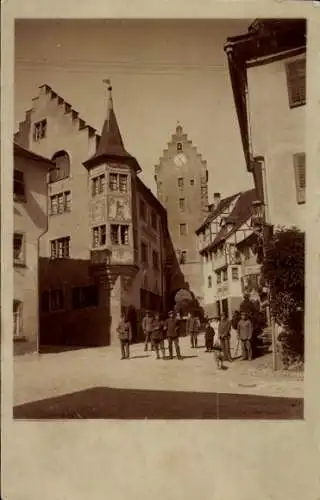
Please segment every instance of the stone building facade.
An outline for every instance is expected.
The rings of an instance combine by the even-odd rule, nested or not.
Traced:
[[[135,338],[139,337],[139,319],[145,310],[164,311],[167,306],[168,287],[173,285],[172,279],[166,276],[177,276],[174,287],[184,286],[178,263],[172,255],[168,234],[166,210],[139,177],[140,167],[138,161],[126,151],[114,110],[111,87],[108,83],[108,100],[105,120],[101,134],[82,119],[73,107],[47,85],[40,86],[40,93],[15,137],[16,142],[27,144],[31,150],[51,158],[54,164],[50,172],[49,187],[49,208],[48,231],[40,241],[41,273],[40,277],[41,331],[43,345],[56,344],[106,345],[114,340],[121,312],[127,311],[132,321]]]
[[[168,216],[168,226],[177,257],[186,281],[195,297],[201,304],[203,300],[203,291],[201,271],[201,261],[195,232],[205,217],[208,211],[208,176],[207,163],[198,152],[196,148],[188,138],[181,125],[177,124],[176,130],[163,154],[155,168],[155,177],[158,198],[166,209]]]
[[[14,165],[13,186],[14,208],[13,260],[14,297],[13,302],[13,330],[14,350],[17,354],[38,349],[39,318],[38,299],[38,251],[40,238],[47,231],[47,178],[49,170],[53,166],[52,162],[14,143]]]
[[[275,226],[298,227],[305,231],[306,221],[306,116],[305,112],[306,96],[306,21],[302,19],[255,20],[245,34],[228,38],[225,48],[229,63],[231,81],[242,140],[244,154],[248,171],[252,173],[259,199],[264,205],[266,222]]]

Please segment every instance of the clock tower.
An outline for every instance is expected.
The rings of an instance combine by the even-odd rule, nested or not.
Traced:
[[[201,302],[202,298],[202,282],[201,259],[197,246],[197,238],[195,232],[203,221],[208,209],[208,177],[207,164],[185,133],[179,122],[176,127],[176,131],[155,168],[155,177],[158,198],[167,210],[169,231],[175,248],[177,258],[186,281],[197,299]]]

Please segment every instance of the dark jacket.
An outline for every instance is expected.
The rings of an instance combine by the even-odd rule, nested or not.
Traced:
[[[131,324],[128,322],[124,321],[120,321],[119,325],[117,329],[118,335],[120,340],[126,340],[131,341],[132,337]]]
[[[198,334],[200,330],[200,322],[198,318],[196,317],[191,317],[188,322],[188,329],[190,334]]]
[[[241,319],[238,324],[238,333],[240,340],[251,340],[252,336],[253,326],[252,328],[252,323],[249,319],[245,320],[243,320]]]
[[[211,328],[211,325],[207,324],[205,327],[205,338],[209,340],[209,339],[213,339],[215,335],[215,332],[212,326]]]
[[[219,338],[225,338],[229,336],[230,336],[231,325],[231,321],[227,320],[229,319],[224,320],[222,319],[219,324],[218,333],[219,331]]]
[[[155,319],[154,319],[152,323],[151,338],[154,340],[162,340],[164,336],[164,325],[162,321]]]
[[[167,333],[167,337],[171,338],[175,338],[179,337],[179,320],[178,320],[175,318],[167,318],[167,319],[165,322],[165,328]]]

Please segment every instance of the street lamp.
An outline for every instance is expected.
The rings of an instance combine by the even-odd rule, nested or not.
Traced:
[[[273,227],[269,224],[267,224],[265,217],[265,207],[261,200],[256,200],[252,202],[252,212],[251,225],[257,229],[261,240],[262,246],[262,255],[263,259],[265,258],[266,246],[268,240],[272,237]],[[273,362],[273,369],[276,370],[277,369],[276,356],[276,343],[275,324],[274,319],[271,315],[270,310],[270,288],[267,286],[268,292],[267,319],[269,324],[271,328],[272,344]]]

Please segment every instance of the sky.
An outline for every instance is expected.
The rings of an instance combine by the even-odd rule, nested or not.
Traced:
[[[251,20],[124,20],[21,20],[16,22],[15,41],[15,131],[32,103],[32,98],[38,96],[38,85],[48,84],[77,110],[85,121],[100,131],[106,114],[106,90],[101,80],[110,78],[112,83],[114,106],[126,149],[137,159],[143,170],[141,178],[155,192],[154,170],[179,121],[189,138],[207,162],[209,175],[209,201],[214,192],[221,192],[222,198],[238,191],[252,188],[252,178],[246,170],[227,65],[227,60],[223,47],[227,37],[241,34],[246,32]]]

